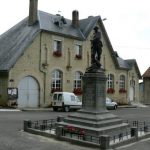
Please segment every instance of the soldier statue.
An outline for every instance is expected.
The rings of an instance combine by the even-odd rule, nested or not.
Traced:
[[[97,26],[95,27],[94,28],[93,38],[91,40],[91,67],[87,68],[88,70],[99,69],[101,68],[100,60],[101,58],[102,49],[103,45],[101,39],[101,32],[100,32],[98,27]]]

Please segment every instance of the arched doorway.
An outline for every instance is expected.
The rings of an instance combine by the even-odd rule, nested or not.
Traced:
[[[130,88],[129,95],[130,102],[132,102],[134,99],[134,87],[131,86]]]
[[[130,82],[129,96],[129,98],[130,102],[134,101],[135,95],[135,81],[132,79]]]
[[[39,105],[39,86],[37,82],[34,78],[30,76],[27,76],[21,80],[18,85],[18,106],[19,108],[26,107],[38,107]]]

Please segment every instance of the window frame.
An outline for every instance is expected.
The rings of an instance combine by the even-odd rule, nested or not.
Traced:
[[[53,44],[53,56],[57,57],[61,57],[62,55],[62,40],[60,40],[54,39]]]
[[[63,79],[63,75],[62,71],[56,69],[56,71],[55,69],[52,73],[51,80],[51,89],[52,93],[58,91],[62,91]]]
[[[81,71],[77,71],[75,72],[74,81],[74,89],[81,88],[82,86],[82,79],[83,73],[79,72]]]
[[[83,55],[83,46],[80,44],[75,44],[75,56],[77,59],[81,59]]]
[[[120,75],[119,82],[119,89],[125,89],[125,82],[126,78],[125,80],[125,75]]]
[[[74,77],[74,88],[73,93],[76,95],[82,95],[82,79],[83,73],[79,71],[76,71]]]
[[[62,41],[60,40],[54,39],[54,43],[53,50],[54,52],[58,51],[62,52]]]
[[[110,88],[114,89],[114,75],[112,74],[108,74],[107,79],[107,88],[109,89]]]

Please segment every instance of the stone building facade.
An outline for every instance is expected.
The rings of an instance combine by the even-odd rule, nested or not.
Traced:
[[[143,77],[143,82],[141,84],[141,89],[140,90],[142,103],[148,105],[150,105],[150,66],[145,72],[142,77]]]
[[[44,107],[50,105],[51,101],[51,96],[54,91],[64,91],[73,92],[77,95],[82,98],[82,76],[84,73],[86,68],[90,66],[91,60],[91,38],[93,34],[93,27],[98,26],[102,35],[103,50],[101,57],[101,63],[106,75],[108,78],[106,87],[107,96],[110,97],[121,104],[128,104],[132,101],[139,101],[139,86],[138,82],[141,77],[136,60],[125,60],[119,57],[117,53],[113,49],[110,41],[100,16],[95,17],[91,16],[85,19],[79,20],[79,11],[73,11],[72,16],[72,20],[67,19],[60,15],[54,15],[41,11],[37,11],[37,0],[31,1],[30,2],[30,7],[29,16],[13,27],[7,32],[0,36],[0,105],[4,105],[15,99],[19,107]]]

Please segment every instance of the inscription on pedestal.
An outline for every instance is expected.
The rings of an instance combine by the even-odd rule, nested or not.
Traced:
[[[86,74],[83,78],[83,83],[84,81],[83,88],[83,92],[84,90],[82,102],[83,102],[83,108],[88,110],[89,109],[97,110],[100,109],[105,108],[105,101],[106,95],[105,88],[106,80],[102,79],[100,75],[101,74],[96,74],[94,77],[94,74]]]
[[[94,94],[94,89],[90,87],[86,87],[85,92],[87,94],[84,94],[84,100],[85,98],[84,103],[85,108],[86,106],[89,107],[93,107],[94,103],[94,97],[93,92]]]

